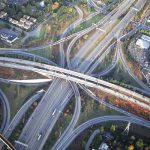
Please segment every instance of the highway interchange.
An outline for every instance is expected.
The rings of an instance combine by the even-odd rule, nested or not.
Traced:
[[[74,114],[70,123],[64,132],[55,144],[52,149],[57,149],[59,150],[66,149],[73,140],[84,130],[90,126],[98,123],[113,120],[125,121],[138,124],[150,128],[150,122],[110,105],[105,103],[105,105],[109,105],[112,109],[116,109],[129,116],[106,116],[90,120],[73,130],[79,118],[81,107],[81,101],[78,87],[75,83],[79,84],[81,88],[85,88],[84,85],[91,87],[97,88],[105,92],[113,95],[122,99],[130,101],[148,109],[150,109],[149,105],[150,101],[148,97],[138,94],[135,92],[110,83],[90,76],[94,70],[110,51],[111,48],[108,46],[115,36],[117,46],[117,50],[113,64],[104,72],[109,72],[114,68],[114,64],[116,65],[118,60],[120,60],[127,71],[142,88],[149,93],[150,89],[134,75],[127,65],[123,55],[120,39],[122,36],[122,30],[127,26],[130,21],[145,4],[147,0],[139,0],[132,6],[135,0],[123,0],[113,11],[109,13],[95,25],[93,25],[85,30],[73,35],[74,39],[69,43],[67,51],[66,58],[68,69],[62,69],[65,67],[65,55],[62,41],[64,40],[67,32],[78,24],[82,22],[83,15],[80,9],[76,7],[80,17],[64,31],[60,41],[55,43],[60,43],[60,61],[59,66],[63,67],[63,68],[57,67],[58,65],[44,58],[34,55],[29,56],[29,53],[22,52],[19,50],[6,51],[2,50],[0,54],[5,54],[26,55],[34,59],[38,59],[43,63],[34,62],[6,57],[0,57],[0,66],[33,71],[41,74],[51,79],[53,78],[52,82],[48,89],[40,101],[38,106],[31,115],[20,135],[19,139],[15,139],[27,145],[27,147],[16,143],[14,147],[18,150],[30,149],[28,150],[41,150],[43,147],[56,122],[73,95],[75,95],[76,101]],[[8,138],[15,127],[19,122],[22,116],[27,109],[37,97],[41,96],[41,92],[38,93],[25,104],[22,107],[10,124],[6,126],[6,129],[3,129],[4,136]],[[95,33],[86,42],[71,60],[70,57],[71,50],[77,40],[95,28],[96,28]],[[94,1],[88,1],[88,4],[93,6],[98,12],[103,10],[95,5]],[[128,10],[129,10],[123,19],[118,24],[118,17]],[[95,48],[94,46],[96,42],[102,35],[104,38]],[[34,50],[43,48],[43,46],[39,46],[41,47],[28,49],[29,50]],[[40,132],[42,136],[39,142],[37,139]],[[114,28],[110,30],[113,23]],[[1,142],[1,149],[3,144]],[[48,46],[52,45],[51,42]],[[46,82],[50,82],[48,79]]]

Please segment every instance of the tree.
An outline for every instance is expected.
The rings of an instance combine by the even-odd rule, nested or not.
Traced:
[[[111,125],[110,131],[113,133],[116,131],[116,126],[115,125]]]
[[[128,148],[128,150],[134,150],[134,146],[132,145],[131,144]]]
[[[132,135],[130,138],[130,139],[133,143],[135,140],[135,136]]]
[[[104,132],[104,127],[102,125],[100,128],[100,134],[103,134]]]
[[[12,30],[15,31],[16,31],[16,28],[14,26]]]
[[[136,148],[140,150],[144,150],[143,149],[144,144],[142,139],[139,139],[136,143]]]
[[[23,37],[25,36],[25,32],[23,30],[21,33],[22,38]]]
[[[26,13],[30,15],[32,11],[32,6],[28,3],[26,10]]]

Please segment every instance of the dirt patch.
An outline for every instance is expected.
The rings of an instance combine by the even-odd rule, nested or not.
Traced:
[[[123,109],[136,115],[144,118],[148,120],[150,120],[150,111],[140,106],[135,103],[130,102],[125,100],[119,99],[118,98],[106,93],[105,93],[102,91],[94,89],[91,90],[97,95],[95,96],[97,96],[101,99],[109,103],[111,103],[111,104]]]
[[[20,70],[18,69],[14,69],[5,67],[1,67],[0,70],[0,78],[7,79],[19,79],[23,80],[28,79],[39,79],[40,78],[44,79],[45,77],[36,73],[27,71]]]

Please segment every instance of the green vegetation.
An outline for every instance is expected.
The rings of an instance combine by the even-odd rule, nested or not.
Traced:
[[[91,26],[92,26],[93,22],[95,24],[99,22],[104,16],[103,14],[99,14],[93,17],[89,20],[84,22],[79,25],[68,34],[72,34],[78,32]]]
[[[42,21],[45,16],[46,18],[47,13],[48,14],[52,13],[57,10],[55,9],[54,11],[53,7],[53,3],[55,3],[51,0],[44,0],[45,7],[43,9],[40,5],[39,2],[38,2],[35,0],[29,0],[26,4],[22,5],[6,5],[5,11],[9,14],[9,16],[16,19],[20,18],[24,15],[28,15],[34,17],[38,19],[38,21]],[[59,4],[60,7],[61,4],[61,0],[60,0],[58,4]]]
[[[0,83],[0,88],[2,89],[9,101],[11,113],[11,118],[13,117],[20,108],[25,101],[29,99],[33,94],[34,93],[40,89],[41,89],[44,87],[40,85],[31,86],[27,86],[15,85],[3,83]]]
[[[35,109],[38,105],[39,101],[39,99],[33,103],[24,115],[20,122],[19,123],[13,131],[10,137],[9,136],[9,140],[13,145],[14,143],[17,138],[18,139],[20,134],[28,120]]]
[[[84,149],[87,142],[91,134],[97,129],[101,130],[100,131],[100,132],[94,139],[91,145],[90,144],[90,149],[98,149],[101,144],[103,142],[107,144],[111,150],[149,150],[150,148],[150,146],[149,137],[146,135],[150,133],[150,130],[146,128],[133,124],[131,124],[129,132],[129,134],[127,134],[123,132],[126,127],[127,123],[123,122],[114,121],[112,122],[107,122],[103,123],[92,126],[79,135],[69,147],[68,150],[71,149],[71,150],[80,149]]]
[[[97,102],[90,97],[82,91],[81,92],[81,97],[82,95],[81,99],[82,97],[81,101],[82,99],[81,103],[82,101],[81,105],[82,105],[81,113],[80,117],[76,126],[77,126],[90,119],[101,116],[108,115],[115,115],[120,114],[120,113],[107,107],[104,105]]]
[[[133,87],[131,86],[140,87],[133,79],[123,68],[123,65],[122,67],[120,63],[118,66],[117,64],[117,68],[116,66],[107,76],[103,77],[104,80],[111,82],[115,84],[117,84],[126,88],[130,88],[129,89]]]
[[[55,61],[55,58],[52,52],[52,49],[54,48],[49,47],[48,48],[36,50],[30,51],[30,53],[38,55],[48,59],[52,61]]]
[[[38,55],[49,59],[53,61],[54,61],[54,57],[52,53],[51,48],[47,48],[43,49],[30,51],[30,53]],[[23,55],[25,56],[20,56],[13,54],[14,55],[10,54],[0,54],[0,56],[5,57],[14,58],[26,60],[37,62],[42,63],[46,63],[44,61],[30,57]],[[38,75],[37,76],[37,77],[36,76],[36,74],[35,76],[34,74],[32,78],[39,78],[38,77],[39,76],[41,75]],[[15,75],[18,76],[18,74]]]
[[[104,70],[105,68],[111,64],[113,59],[115,56],[114,57],[115,50],[112,50],[109,54],[108,53],[106,57],[105,55],[105,57],[102,61],[97,67],[94,71],[94,73],[97,73]]]
[[[0,22],[0,28],[4,28],[11,29],[11,26],[6,23],[5,23],[1,21]]]

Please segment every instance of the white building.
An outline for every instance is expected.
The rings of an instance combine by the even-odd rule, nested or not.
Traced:
[[[101,143],[100,148],[99,146],[99,150],[109,150],[109,146],[105,143]]]
[[[150,37],[145,35],[142,35],[140,39],[137,40],[136,45],[143,49],[149,49],[150,47]]]
[[[148,49],[150,47],[150,43],[142,39],[138,39],[136,43],[136,45],[143,49]]]
[[[7,12],[1,11],[0,14],[0,18],[2,19],[7,16]]]
[[[42,8],[45,7],[45,3],[46,2],[42,1],[39,3]]]

